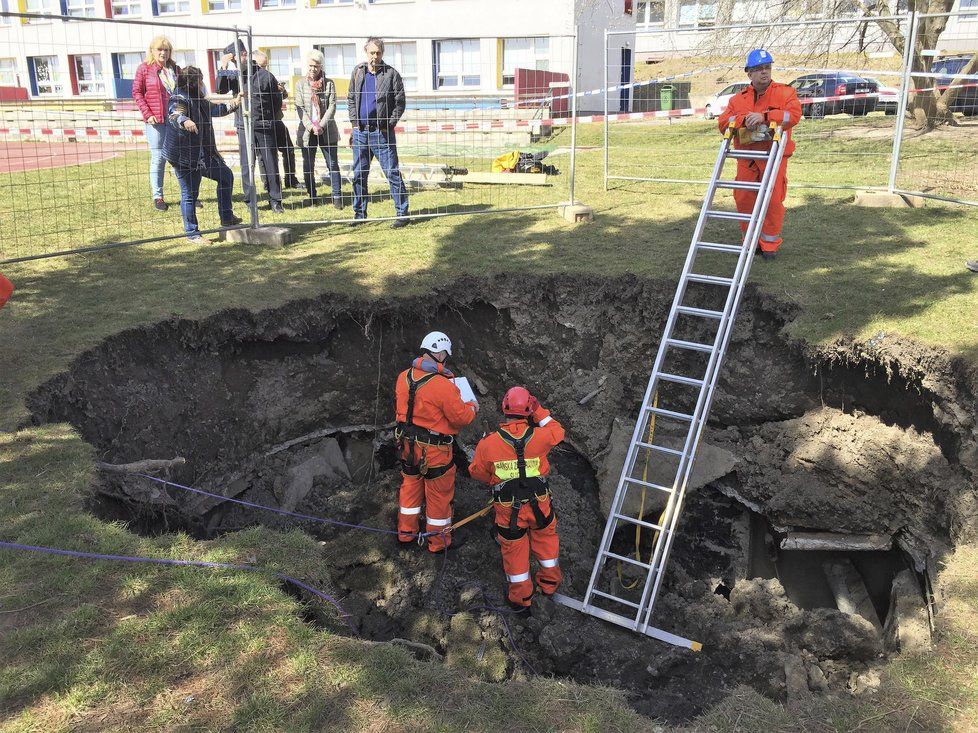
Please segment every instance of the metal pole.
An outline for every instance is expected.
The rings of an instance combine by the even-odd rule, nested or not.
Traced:
[[[242,161],[242,175],[244,175],[244,165],[247,164],[252,187],[253,195],[248,203],[250,214],[250,228],[257,228],[259,224],[259,219],[257,203],[258,195],[258,187],[255,175],[254,122],[251,109],[252,72],[251,53],[253,46],[252,28],[249,24],[247,28],[247,47],[244,54],[240,54],[239,63],[239,89],[244,92],[242,102],[247,161]],[[242,74],[242,64],[244,64],[244,76],[245,84],[241,84]]]
[[[604,60],[603,119],[604,137],[604,190],[608,191],[609,161],[609,101],[608,97],[609,93],[609,78],[608,74],[610,61],[609,56],[610,52],[609,45],[610,38],[608,28],[605,29]]]
[[[575,205],[576,142],[577,134],[577,101],[579,80],[578,65],[578,51],[579,35],[578,26],[575,24],[573,39],[574,46],[572,50],[572,92],[570,109],[571,115],[571,147],[569,191],[570,205]]]
[[[891,194],[895,192],[902,144],[902,137],[909,100],[914,47],[915,49],[918,22],[916,12],[911,12],[909,16],[909,32],[906,37],[903,62],[903,73],[901,85],[901,95],[898,105],[891,158],[891,164],[888,183],[888,190]]]

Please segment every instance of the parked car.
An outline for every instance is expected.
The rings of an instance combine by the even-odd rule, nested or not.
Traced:
[[[972,54],[961,54],[957,55],[947,56],[935,60],[931,70],[934,74],[940,74],[935,79],[935,84],[942,94],[951,84],[955,75],[960,73],[971,58]],[[978,115],[978,81],[972,79],[959,82],[962,86],[949,107],[951,112],[958,112],[971,116]]]
[[[864,77],[867,81],[877,84],[879,95],[877,99],[876,108],[877,111],[884,111],[885,114],[890,115],[896,114],[899,104],[899,98],[900,92],[899,88],[890,86],[884,85],[874,78]]]
[[[789,83],[795,89],[803,105],[803,116],[816,119],[829,115],[847,113],[855,116],[868,114],[876,109],[877,96],[854,99],[822,101],[805,104],[806,99],[844,96],[848,95],[878,93],[878,84],[857,76],[835,73],[815,73],[801,76]]]
[[[749,86],[749,82],[736,82],[725,87],[707,102],[705,106],[705,117],[709,120],[719,116],[727,106],[731,97]]]

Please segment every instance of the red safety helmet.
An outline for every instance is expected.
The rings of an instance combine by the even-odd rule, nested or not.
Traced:
[[[517,386],[509,389],[506,393],[502,401],[502,412],[508,416],[527,417],[531,416],[538,406],[538,401],[523,387]]]

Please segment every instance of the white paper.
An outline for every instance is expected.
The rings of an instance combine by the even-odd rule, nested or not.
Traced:
[[[461,398],[463,402],[478,402],[473,390],[467,378],[463,377],[457,377],[452,379],[452,381],[459,390]]]

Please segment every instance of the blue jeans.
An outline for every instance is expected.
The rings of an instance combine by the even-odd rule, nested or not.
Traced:
[[[367,210],[368,178],[372,158],[376,156],[388,181],[397,216],[406,216],[408,212],[408,196],[406,187],[400,172],[394,131],[370,131],[355,129],[353,133],[353,145],[354,167],[353,173],[354,211],[356,217],[365,219]]]
[[[174,171],[181,188],[181,211],[186,235],[191,236],[199,233],[195,204],[198,197],[201,178],[205,177],[217,181],[217,190],[218,210],[222,224],[233,217],[231,198],[234,177],[232,172],[222,159],[215,157],[209,157],[203,169],[190,169],[175,167]]]
[[[342,194],[341,185],[341,176],[339,167],[337,143],[329,144],[325,132],[319,135],[310,131],[309,145],[302,148],[304,180],[311,199],[317,198],[317,192],[315,174],[315,161],[318,150],[322,150],[330,175],[331,192],[334,199],[340,198]]]
[[[163,189],[165,166],[163,155],[163,142],[166,125],[162,124],[151,125],[147,123],[145,127],[145,135],[150,151],[150,167],[149,172],[151,191],[154,199],[163,198]]]

